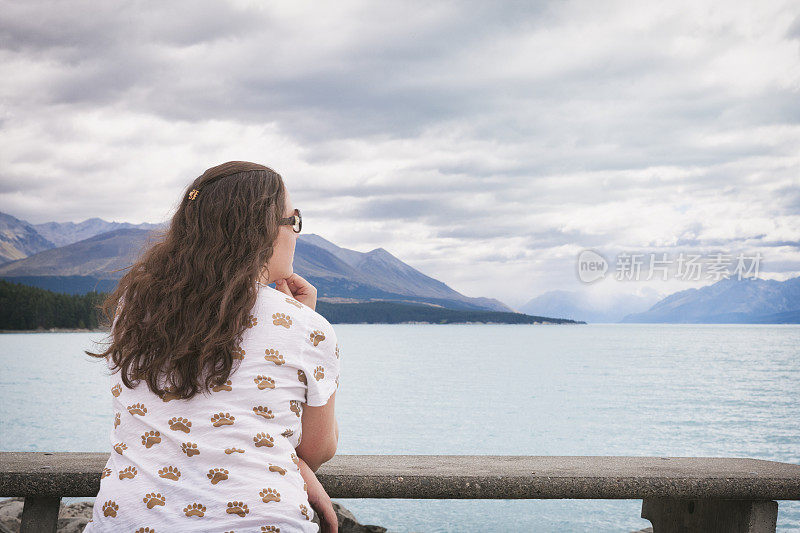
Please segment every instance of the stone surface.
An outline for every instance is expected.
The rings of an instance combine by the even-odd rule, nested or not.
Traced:
[[[81,533],[92,515],[93,509],[93,502],[82,502],[66,505],[62,502],[60,507],[57,533]],[[19,531],[24,499],[17,497],[0,501],[0,533],[18,533]],[[340,533],[386,533],[386,528],[374,525],[366,525],[360,524],[352,513],[336,501],[332,501],[333,507],[337,514]],[[314,521],[319,525],[319,517],[315,514]]]
[[[318,469],[317,476],[331,498],[532,499],[554,498],[615,499],[642,499],[650,497],[666,497],[687,499],[800,500],[800,465],[748,458],[720,457],[576,456],[403,455],[338,455]],[[0,452],[0,496],[95,496],[99,489],[100,473],[108,458],[109,453],[57,452]]]

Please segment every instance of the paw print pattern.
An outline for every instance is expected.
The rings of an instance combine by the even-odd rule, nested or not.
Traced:
[[[281,313],[276,313],[272,315],[273,320],[273,324],[276,325],[285,327],[289,329],[292,323],[291,316]]]
[[[301,417],[301,412],[300,401],[298,400],[289,400],[289,407],[290,411],[295,413],[297,417]]]
[[[128,466],[119,472],[118,476],[120,480],[126,479],[133,479],[137,474],[137,469],[132,466]]]
[[[308,384],[307,378],[305,373],[302,369],[298,369],[297,373],[298,375],[298,380],[302,383],[306,385]]]
[[[286,302],[291,304],[298,308],[298,309],[302,309],[303,305],[298,301],[294,298],[286,297],[285,300]]]
[[[235,453],[245,453],[245,450],[240,448],[234,447],[230,448],[225,448],[225,453],[229,455]]]
[[[284,357],[276,350],[272,349],[265,349],[265,359],[274,363],[277,365],[281,365],[285,363]]]
[[[265,526],[261,526],[261,533],[280,533],[280,528],[276,526],[270,525],[263,525]]]
[[[294,434],[294,431],[292,429],[288,428],[281,433],[281,435],[287,438],[290,437]]]
[[[261,375],[260,375],[253,379],[259,389],[262,390],[267,388],[274,389],[275,387],[275,382],[273,378]]]
[[[121,420],[121,414],[117,412],[118,413],[115,413],[114,426],[115,430],[120,424]]]
[[[181,473],[179,469],[173,466],[168,466],[159,470],[158,473],[159,477],[166,479],[170,479],[176,481],[180,479]]]
[[[116,384],[111,388],[111,392],[114,397],[119,397],[121,393],[122,388],[120,384]]]
[[[168,402],[172,400],[179,400],[180,398],[178,394],[176,394],[174,390],[170,389],[169,389],[165,391],[165,392],[161,397],[163,402]]]
[[[124,443],[120,442],[113,445],[113,449],[119,454],[122,455],[124,450],[127,449],[127,445]]]
[[[231,514],[235,514],[241,517],[245,517],[249,512],[248,506],[244,503],[240,501],[232,501],[227,503],[226,513]]]
[[[290,453],[292,454],[290,455],[293,462],[295,463],[299,471],[299,460],[298,456],[294,453]]]
[[[155,529],[148,527],[142,527],[135,530],[135,533],[156,533],[155,530]]]
[[[338,342],[335,346],[335,355],[338,360],[339,358],[339,349]]]
[[[141,436],[142,444],[147,448],[149,448],[156,444],[160,443],[161,441],[160,433],[156,430],[152,430],[147,432],[146,432]]]
[[[303,489],[306,493],[307,491],[307,484],[305,481],[303,485]]]
[[[191,421],[185,418],[181,417],[173,417],[167,422],[171,430],[182,431],[188,434],[192,425]]]
[[[274,446],[274,438],[267,434],[262,432],[254,436],[253,439],[256,447],[261,447],[265,446],[270,447]]]
[[[319,343],[325,339],[324,333],[319,330],[315,330],[310,333],[310,339],[314,346],[316,347]]]
[[[258,321],[256,316],[255,316],[251,314],[247,317],[245,324],[246,327],[251,328],[257,325]]]
[[[206,511],[206,507],[200,503],[194,502],[183,509],[185,516],[190,517],[195,516],[199,517],[203,517]]]
[[[245,355],[245,351],[241,346],[238,346],[233,350],[232,354],[232,358],[234,359],[243,360]]]
[[[126,407],[127,409],[132,415],[139,415],[143,416],[147,413],[147,409],[142,403],[137,403]]]
[[[159,505],[164,507],[166,499],[161,493],[149,493],[144,496],[143,501],[146,505],[149,510]]]
[[[214,414],[211,418],[212,425],[215,427],[220,427],[226,425],[233,425],[234,423],[235,417],[228,413],[219,412],[221,413]]]
[[[215,392],[226,391],[231,391],[232,389],[232,385],[231,387],[232,382],[231,380],[227,380],[224,384],[215,386],[211,390]]]
[[[299,506],[301,513],[306,519],[307,520],[311,520],[308,509],[304,504],[300,504]]]
[[[102,472],[101,475],[101,479],[102,479],[111,475],[112,471],[110,468],[105,467]]]
[[[263,417],[267,419],[271,419],[275,417],[271,410],[264,406],[256,406],[252,408],[256,415]]]
[[[261,497],[263,502],[268,503],[271,501],[280,502],[280,494],[277,490],[270,488],[266,488],[261,490],[259,494]]]
[[[192,457],[194,455],[199,455],[201,451],[199,451],[196,443],[188,442],[184,442],[181,446],[182,450],[188,457]]]
[[[324,367],[318,365],[315,369],[314,374],[314,378],[318,381],[322,380],[324,377]]]
[[[229,470],[222,468],[213,468],[208,471],[207,476],[211,481],[211,484],[215,485],[221,481],[228,479]]]
[[[283,468],[277,465],[274,465],[270,463],[268,469],[268,471],[272,472],[276,472],[282,475],[285,475],[287,471]]]
[[[339,384],[339,376],[337,376],[334,381],[335,381],[336,386],[336,390],[338,390]]]
[[[106,517],[112,517],[112,518],[117,516],[117,511],[120,509],[117,503],[111,500],[109,500],[104,503],[102,508],[103,510],[103,515]]]

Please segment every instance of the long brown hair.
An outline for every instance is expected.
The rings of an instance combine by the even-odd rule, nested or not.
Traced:
[[[84,352],[91,356],[108,358],[112,372],[121,371],[121,380],[130,389],[145,379],[151,391],[160,396],[169,392],[173,398],[191,398],[197,393],[225,383],[232,371],[237,349],[244,331],[251,325],[249,314],[256,302],[258,291],[257,281],[273,253],[273,246],[279,230],[278,220],[284,216],[286,190],[281,176],[269,167],[244,161],[231,161],[208,169],[188,186],[168,228],[142,254],[98,308],[105,316],[107,326],[112,326],[110,347],[101,353]],[[200,190],[194,200],[192,189]]]

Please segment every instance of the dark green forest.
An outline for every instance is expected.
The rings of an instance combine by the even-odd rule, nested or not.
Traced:
[[[30,330],[56,328],[88,328],[93,329],[98,327],[99,317],[96,307],[104,300],[106,293],[91,292],[81,295],[63,294],[0,279],[0,330]]]
[[[106,297],[106,292],[89,292],[85,294],[65,294],[11,282],[0,279],[0,330],[31,330],[57,328],[93,329],[98,328],[100,316],[98,308]],[[474,310],[455,310],[425,305],[383,301],[359,303],[338,303],[318,302],[316,310],[331,323],[383,323],[424,322],[442,324],[447,323],[470,322],[525,324],[546,321],[556,323],[576,323],[570,320],[541,317],[515,313]]]

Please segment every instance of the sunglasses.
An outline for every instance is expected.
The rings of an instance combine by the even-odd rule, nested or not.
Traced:
[[[299,209],[295,208],[292,216],[280,219],[279,221],[279,225],[291,225],[294,232],[296,233],[300,233],[302,226],[302,220],[301,215]]]

